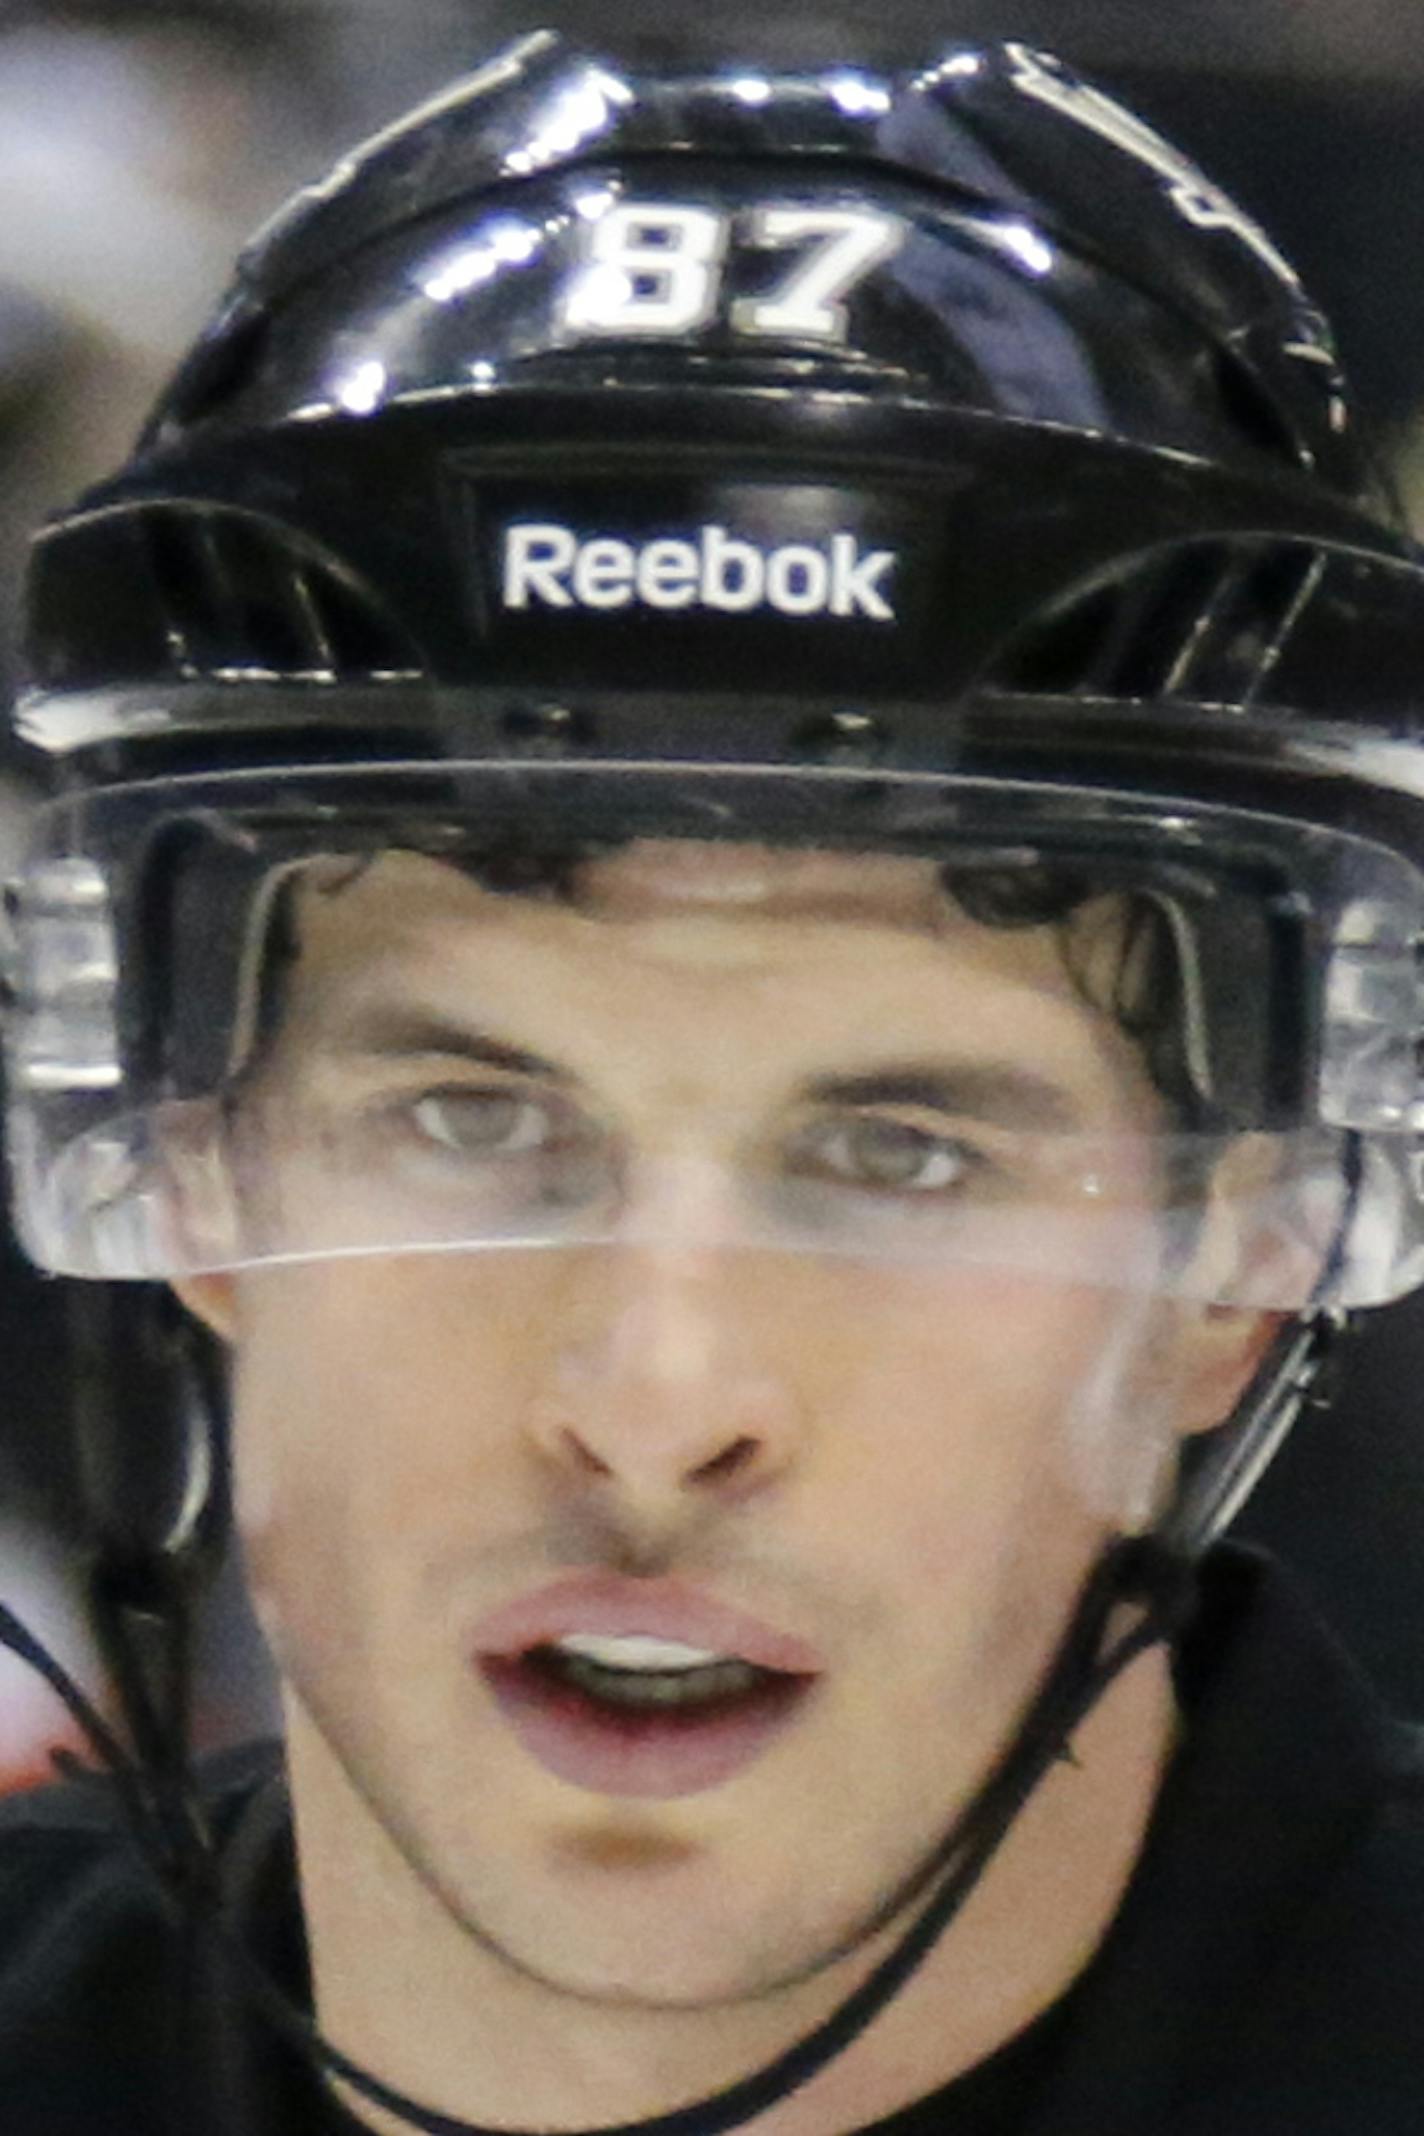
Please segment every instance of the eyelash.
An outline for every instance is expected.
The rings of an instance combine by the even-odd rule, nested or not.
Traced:
[[[852,1112],[812,1121],[793,1134],[784,1150],[792,1172],[819,1173],[866,1192],[928,1198],[957,1191],[972,1172],[988,1165],[987,1154],[962,1138],[875,1112]],[[535,1157],[596,1139],[591,1123],[580,1122],[564,1101],[552,1101],[503,1085],[484,1086],[458,1084],[425,1089],[397,1107],[398,1115],[424,1147],[453,1159],[496,1161]],[[442,1131],[440,1120],[420,1117],[432,1108],[455,1105],[473,1114],[492,1110],[502,1102],[511,1109],[510,1131],[504,1136],[466,1146]],[[883,1137],[882,1151],[907,1155],[923,1164],[949,1166],[946,1175],[925,1180],[909,1177],[875,1177],[864,1159],[873,1154],[876,1133]],[[857,1136],[870,1140],[857,1164],[853,1145]]]
[[[827,1172],[873,1193],[924,1197],[950,1194],[961,1188],[973,1173],[985,1169],[989,1161],[985,1152],[959,1136],[873,1112],[848,1114],[809,1124],[792,1144],[805,1170]],[[860,1178],[850,1179],[857,1167],[845,1161],[848,1142],[860,1132],[872,1136],[878,1131],[885,1136],[888,1149],[932,1164],[937,1159],[949,1163],[950,1175],[925,1182],[906,1178],[864,1176],[867,1169],[862,1162]]]

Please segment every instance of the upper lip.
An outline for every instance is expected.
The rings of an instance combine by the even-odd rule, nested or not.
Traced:
[[[695,1589],[667,1579],[641,1579],[603,1572],[574,1574],[558,1580],[489,1614],[475,1626],[475,1648],[483,1659],[511,1659],[575,1633],[611,1636],[643,1635],[673,1641],[782,1673],[812,1675],[821,1673],[822,1659],[808,1643]]]

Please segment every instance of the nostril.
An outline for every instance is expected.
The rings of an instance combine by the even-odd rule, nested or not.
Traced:
[[[725,1481],[739,1474],[756,1456],[759,1442],[754,1437],[743,1435],[734,1440],[713,1457],[693,1470],[693,1480],[712,1482]]]

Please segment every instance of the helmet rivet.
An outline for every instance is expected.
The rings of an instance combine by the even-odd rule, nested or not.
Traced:
[[[851,710],[842,710],[801,729],[797,737],[798,752],[826,764],[863,765],[876,762],[885,748],[887,736],[882,724],[870,714]]]
[[[518,747],[521,753],[532,756],[561,756],[585,744],[588,739],[587,721],[569,707],[553,703],[512,707],[504,713],[501,723],[504,736]]]

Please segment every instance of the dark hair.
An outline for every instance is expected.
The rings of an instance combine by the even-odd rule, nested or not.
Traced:
[[[1057,927],[1065,967],[1084,1001],[1109,1016],[1139,1050],[1152,1085],[1167,1105],[1176,1133],[1168,1152],[1164,1185],[1168,1204],[1179,1209],[1202,1205],[1228,1123],[1201,1088],[1189,1062],[1186,1040],[1186,991],[1179,941],[1164,894],[1100,877],[1085,869],[1056,868],[1025,858],[1012,863],[948,864],[940,871],[946,893],[969,919],[991,928]],[[1106,963],[1089,955],[1084,930],[1074,924],[1091,905],[1106,896],[1114,898],[1118,923],[1114,957]]]
[[[940,872],[947,893],[967,918],[986,927],[1011,929],[1055,925],[1060,932],[1065,964],[1079,991],[1092,1007],[1109,1015],[1141,1052],[1152,1082],[1185,1133],[1219,1130],[1224,1126],[1190,1070],[1185,1043],[1185,990],[1178,939],[1162,895],[1073,869],[1026,861],[1012,866],[947,864]],[[1120,917],[1116,957],[1106,973],[1095,970],[1075,921],[1088,906],[1109,895],[1115,899]]]

